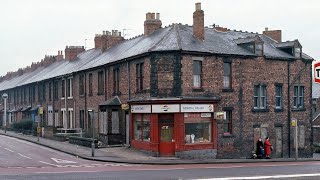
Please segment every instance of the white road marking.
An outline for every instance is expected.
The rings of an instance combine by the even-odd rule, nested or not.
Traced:
[[[3,148],[11,152],[15,152],[12,150],[7,148]]]
[[[285,175],[280,175],[264,176],[259,176],[243,177],[233,177],[219,178],[215,178],[199,179],[194,179],[197,180],[234,180],[251,179],[274,179],[285,178],[289,178],[306,177],[311,177],[320,176],[320,173],[316,173],[318,174],[301,174]]]
[[[72,163],[77,163],[77,162],[66,160],[55,158],[50,158],[57,163],[65,163],[63,164]]]
[[[28,159],[33,159],[29,157],[22,154],[18,153],[19,155]]]
[[[34,172],[37,174],[57,174],[72,173],[89,173],[98,172],[102,172],[100,171],[94,170],[92,171],[69,171],[55,172]]]
[[[58,167],[60,166],[58,165],[57,165],[49,163],[42,161],[38,161],[41,163],[53,166]]]

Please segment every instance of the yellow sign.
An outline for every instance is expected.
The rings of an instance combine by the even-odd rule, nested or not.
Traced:
[[[121,104],[121,108],[124,110],[128,110],[129,108],[129,104]]]
[[[297,126],[297,119],[293,118],[292,117],[291,124],[292,128],[293,127]]]
[[[37,127],[37,133],[40,133],[41,132],[41,128],[39,127]]]
[[[43,107],[39,107],[38,110],[38,114],[41,115],[43,114]]]

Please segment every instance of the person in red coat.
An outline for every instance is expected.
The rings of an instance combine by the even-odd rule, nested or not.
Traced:
[[[270,142],[269,137],[266,137],[264,144],[265,154],[266,155],[266,159],[270,159],[270,155],[272,150],[271,146],[272,148],[272,144]]]

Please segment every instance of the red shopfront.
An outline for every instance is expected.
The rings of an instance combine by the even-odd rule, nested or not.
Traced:
[[[131,132],[131,145],[133,148],[149,152],[154,156],[174,156],[178,157],[189,156],[194,156],[194,154],[199,154],[206,157],[215,157],[214,152],[216,152],[217,143],[216,141],[217,137],[216,122],[213,117],[214,107],[214,103],[198,104],[185,104],[131,104]]]

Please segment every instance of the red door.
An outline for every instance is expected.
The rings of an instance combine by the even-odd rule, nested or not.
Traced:
[[[174,114],[159,114],[159,135],[160,139],[159,150],[160,156],[174,156],[175,154],[174,126]]]

